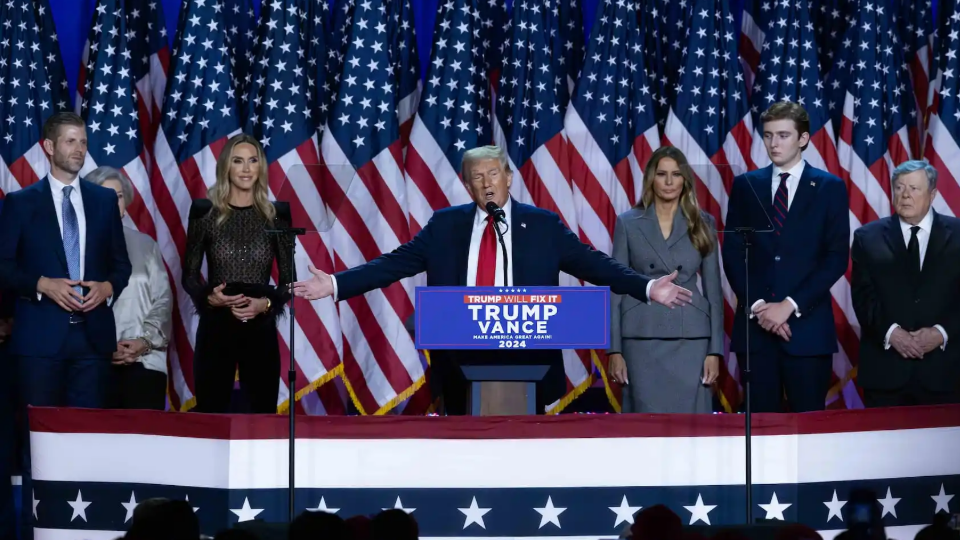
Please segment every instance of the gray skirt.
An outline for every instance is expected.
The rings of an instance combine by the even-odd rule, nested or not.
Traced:
[[[710,387],[702,385],[703,366],[707,353],[708,339],[622,339],[622,349],[630,384],[623,387],[623,412],[652,413],[712,413],[712,392]]]

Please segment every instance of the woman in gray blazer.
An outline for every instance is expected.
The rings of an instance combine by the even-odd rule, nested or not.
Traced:
[[[683,153],[675,147],[660,147],[651,157],[645,171],[641,201],[636,207],[618,216],[614,233],[612,256],[637,271],[654,278],[678,272],[675,282],[693,292],[692,304],[675,309],[641,302],[628,296],[612,295],[611,310],[611,347],[608,351],[609,371],[614,382],[624,384],[623,412],[686,413],[712,413],[712,386],[719,373],[719,364],[723,351],[723,303],[716,228],[713,217],[700,210],[697,202],[693,174]]]

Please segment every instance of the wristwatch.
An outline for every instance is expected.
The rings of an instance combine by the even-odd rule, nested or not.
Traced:
[[[263,313],[266,313],[270,311],[272,304],[271,300],[268,298],[266,298],[267,302],[266,308],[264,309]]]

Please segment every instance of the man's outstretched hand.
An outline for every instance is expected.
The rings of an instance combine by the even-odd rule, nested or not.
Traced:
[[[307,280],[294,283],[294,292],[295,296],[311,300],[322,299],[333,295],[333,282],[330,275],[314,267],[313,265],[309,265],[308,269],[314,276]]]
[[[655,280],[649,291],[650,300],[671,308],[679,307],[690,303],[692,299],[692,292],[674,283],[673,280],[677,278],[678,273],[676,270],[672,273]]]

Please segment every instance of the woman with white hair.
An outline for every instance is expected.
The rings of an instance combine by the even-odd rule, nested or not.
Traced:
[[[166,352],[171,332],[173,297],[168,277],[158,245],[151,237],[124,226],[124,237],[132,269],[129,284],[113,304],[117,333],[118,347],[113,357],[114,384],[109,393],[112,408],[164,410],[166,401],[167,373]],[[121,218],[125,216],[127,206],[133,202],[134,192],[130,181],[121,171],[103,165],[85,176],[86,181],[116,190]]]

